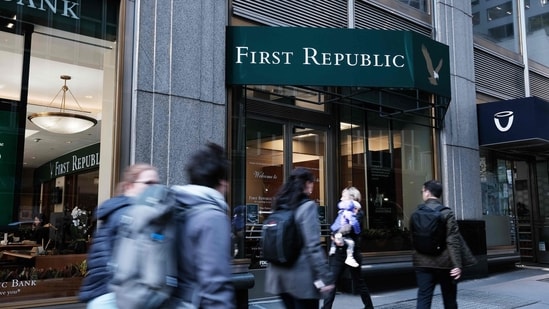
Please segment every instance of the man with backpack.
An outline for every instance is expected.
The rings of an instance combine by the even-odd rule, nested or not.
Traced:
[[[231,265],[231,223],[227,214],[228,208],[224,197],[228,187],[228,176],[229,162],[222,147],[216,144],[208,143],[205,147],[195,153],[191,158],[186,167],[190,184],[183,186],[173,186],[177,201],[185,205],[190,209],[197,209],[184,216],[186,220],[178,225],[178,244],[179,252],[177,297],[197,308],[209,308],[230,309],[235,307]]]
[[[424,204],[419,205],[411,216],[410,223],[410,230],[415,251],[413,255],[413,259],[418,287],[417,300],[417,309],[430,309],[435,285],[440,284],[445,309],[457,308],[457,281],[461,276],[463,266],[473,265],[476,261],[461,237],[454,213],[450,208],[442,206],[440,199],[442,192],[442,186],[440,182],[433,180],[429,180],[423,184],[422,193]]]

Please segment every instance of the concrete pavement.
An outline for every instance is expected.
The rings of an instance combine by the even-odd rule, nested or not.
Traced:
[[[466,280],[458,283],[458,304],[460,309],[511,309],[515,308],[528,309],[534,309],[549,308],[549,264],[547,268],[532,266],[523,266],[510,270],[492,273],[487,278]],[[394,285],[378,289],[374,280],[367,280],[369,287],[372,291],[371,295],[376,309],[415,309],[416,289],[412,284],[405,284],[396,278]],[[334,305],[334,309],[342,309],[363,308],[360,297],[352,294],[338,293]],[[283,309],[282,303],[276,298],[249,301],[249,309]],[[432,309],[443,309],[443,305],[438,285],[433,298]],[[71,309],[85,308],[85,304],[74,304],[72,305],[33,307],[48,309],[56,308]]]
[[[458,305],[460,309],[510,309],[514,308],[531,309],[549,308],[549,268],[523,266],[513,270],[490,274],[487,278],[466,280],[458,283]],[[368,283],[372,292],[371,296],[376,309],[415,309],[416,287],[397,287],[392,290],[376,291],[373,281]],[[339,309],[363,308],[360,297],[356,295],[338,293],[333,307]],[[275,309],[284,308],[279,300],[275,299],[268,300],[257,300],[250,302],[249,309]],[[439,287],[437,286],[433,300],[432,309],[444,309]]]

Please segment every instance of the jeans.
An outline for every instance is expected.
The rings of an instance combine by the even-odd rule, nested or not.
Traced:
[[[319,304],[319,300],[317,299],[299,299],[294,297],[289,294],[283,292],[280,296],[284,304],[286,309],[318,309]]]
[[[417,300],[417,309],[430,309],[432,300],[433,292],[437,283],[440,284],[444,306],[445,309],[457,309],[457,282],[454,278],[450,276],[450,269],[420,268],[416,268],[416,279],[418,287]]]
[[[97,297],[91,300],[87,303],[87,309],[117,309],[116,301],[114,293],[108,293]]]
[[[335,253],[329,257],[329,267],[336,281],[343,273],[346,268],[348,268],[352,279],[353,285],[359,287],[359,291],[362,302],[367,309],[374,309],[369,290],[361,274],[361,254],[355,249],[353,255],[360,267],[351,267],[345,264],[345,260],[347,256],[346,250],[346,246],[338,246]],[[327,293],[323,300],[323,309],[331,309],[336,295],[336,289],[334,289]]]

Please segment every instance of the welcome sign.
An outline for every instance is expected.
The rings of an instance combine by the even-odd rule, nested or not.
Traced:
[[[446,97],[451,97],[450,84],[449,47],[411,31],[397,31],[354,29],[296,28],[274,27],[227,27],[227,84],[334,86],[355,86],[389,88],[415,88]]]

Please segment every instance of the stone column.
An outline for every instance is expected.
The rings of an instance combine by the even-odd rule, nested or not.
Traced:
[[[133,107],[132,116],[135,120],[132,135],[135,145],[132,152],[136,162],[149,162],[158,168],[162,178],[169,184],[179,184],[186,181],[184,167],[190,154],[208,141],[215,142],[224,146],[226,139],[226,112],[225,63],[225,29],[228,18],[227,1],[211,0],[191,1],[157,0],[155,1],[135,1],[134,51],[132,99]]]
[[[482,218],[481,192],[480,187],[479,149],[476,110],[476,100],[474,76],[473,37],[473,32],[471,20],[471,6],[470,1],[434,0],[435,30],[435,39],[450,46],[450,62],[452,99],[446,115],[443,128],[440,133],[440,147],[443,185],[444,185],[444,202],[450,206],[456,213],[457,219],[467,219],[478,220]]]

